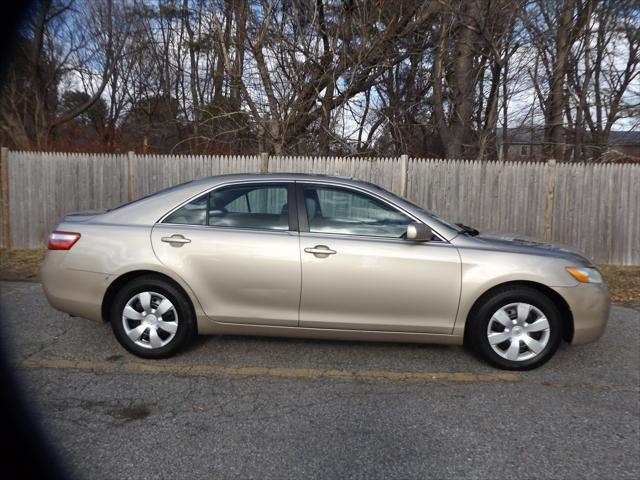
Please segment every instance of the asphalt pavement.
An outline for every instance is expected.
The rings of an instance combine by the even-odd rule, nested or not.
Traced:
[[[428,345],[340,342],[244,337],[201,337],[176,358],[149,362],[130,355],[118,345],[108,325],[67,316],[49,307],[38,283],[0,282],[1,334],[24,391],[52,444],[70,471],[79,478],[279,478],[489,478],[493,479],[564,478],[638,478],[640,471],[640,311],[614,306],[605,335],[597,342],[586,346],[563,346],[548,364],[531,372],[501,372],[482,363],[464,348]]]

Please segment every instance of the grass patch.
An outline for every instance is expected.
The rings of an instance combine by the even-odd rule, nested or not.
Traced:
[[[46,249],[10,249],[2,248],[0,251],[0,280],[7,280],[32,281],[37,281],[40,267],[46,253]]]
[[[0,249],[0,280],[37,281],[40,267],[46,251],[45,249]],[[616,303],[629,306],[640,307],[640,267],[627,267],[608,265],[600,265],[599,267],[611,292],[612,300]]]

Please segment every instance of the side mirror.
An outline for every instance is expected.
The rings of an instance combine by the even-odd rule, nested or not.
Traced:
[[[411,223],[407,226],[406,239],[418,242],[424,242],[432,240],[433,233],[431,229],[427,225],[420,223]]]

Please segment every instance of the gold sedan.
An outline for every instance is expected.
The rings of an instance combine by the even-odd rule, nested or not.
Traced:
[[[594,341],[604,332],[610,306],[609,292],[592,262],[568,248],[521,239],[482,235],[470,227],[450,223],[375,185],[353,179],[293,174],[219,176],[194,181],[164,190],[109,211],[68,215],[49,237],[49,249],[41,274],[47,298],[53,307],[75,316],[110,322],[117,339],[129,351],[144,358],[163,358],[174,354],[195,334],[269,335],[313,338],[453,344],[469,343],[483,359],[500,368],[524,370],[540,366],[553,355],[562,340],[576,344]]]

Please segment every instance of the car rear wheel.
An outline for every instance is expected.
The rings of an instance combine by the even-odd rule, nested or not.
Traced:
[[[116,338],[125,349],[140,357],[147,358],[165,358],[174,354],[187,343],[195,331],[193,314],[188,298],[169,282],[157,276],[144,276],[133,280],[124,286],[116,295],[112,304],[110,320]]]
[[[467,339],[473,348],[483,359],[500,368],[511,370],[526,370],[535,368],[543,364],[551,358],[559,346],[562,336],[562,323],[560,313],[554,303],[540,291],[522,286],[499,288],[481,303],[470,319],[467,335]]]

